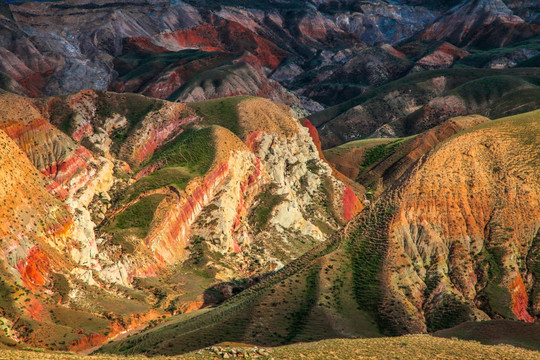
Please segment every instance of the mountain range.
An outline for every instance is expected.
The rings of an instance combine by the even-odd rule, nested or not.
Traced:
[[[209,348],[219,343],[248,344],[269,348],[303,341],[333,347],[326,339],[373,338],[429,333],[441,349],[447,344],[434,337],[453,337],[540,350],[540,74],[540,6],[531,0],[472,0],[456,1],[391,0],[279,0],[261,1],[68,0],[62,1],[3,1],[0,5],[0,294],[0,345],[6,347],[159,356],[203,350],[222,357],[230,352]],[[538,355],[534,351],[515,358]],[[425,339],[409,337],[416,344]]]

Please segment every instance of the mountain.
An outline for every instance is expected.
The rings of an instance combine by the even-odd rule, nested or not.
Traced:
[[[453,67],[458,60],[468,61],[484,51],[494,66],[512,67],[539,54],[538,43],[540,27],[537,23],[539,9],[532,3],[522,1],[472,0],[445,2],[405,1],[316,1],[298,0],[276,1],[189,1],[137,0],[128,2],[73,0],[74,1],[8,2],[2,5],[0,27],[2,34],[0,70],[2,87],[16,93],[37,97],[45,95],[65,95],[87,89],[133,92],[168,100],[197,101],[233,95],[262,96],[287,103],[302,112],[315,112],[417,71]]]
[[[476,346],[433,338],[457,337],[491,344],[501,342],[538,351],[539,206],[540,8],[533,0],[269,0],[174,0],[0,1],[0,217],[0,346],[90,352],[111,341],[100,352],[153,355],[178,355],[227,341],[234,347],[289,345],[275,353],[307,350],[313,345],[290,345],[310,341],[321,348],[372,346],[408,342],[409,334],[431,333],[433,337],[410,336],[413,347]],[[333,338],[404,336],[397,339],[344,340]],[[224,355],[222,350],[208,349],[193,356]]]
[[[373,138],[385,137],[389,138],[415,135],[440,124],[452,117],[473,114],[479,114],[494,118],[518,114],[539,108],[538,83],[538,72],[536,68],[496,69],[468,69],[454,68],[450,69],[416,73],[389,83],[339,104],[309,116],[310,121],[319,129],[323,149],[334,147],[355,140],[368,137]]]
[[[433,331],[452,327],[468,320],[506,319],[534,322],[538,315],[537,239],[538,225],[538,169],[539,111],[491,121],[480,118],[456,119],[450,129],[461,123],[464,129],[442,141],[400,176],[368,207],[339,232],[274,275],[234,297],[219,307],[196,316],[174,318],[153,329],[103,347],[104,352],[160,354],[177,354],[225,341],[244,342],[266,346],[339,337],[369,337]]]
[[[69,96],[32,99],[8,93],[0,94],[0,125],[4,151],[3,155],[4,209],[2,234],[5,259],[2,280],[6,288],[4,317],[10,332],[6,341],[21,340],[29,344],[65,349],[78,349],[98,344],[120,332],[168,313],[184,312],[219,303],[315,246],[361,210],[362,205],[351,188],[333,176],[330,166],[324,161],[308,130],[295,119],[291,108],[262,98],[238,97],[186,104],[174,103],[133,94],[119,94],[86,90]],[[79,317],[88,316],[88,322],[79,323]],[[52,331],[45,338],[43,332],[47,327]]]

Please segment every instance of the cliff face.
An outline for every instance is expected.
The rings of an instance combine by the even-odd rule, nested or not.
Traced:
[[[399,266],[388,270],[388,279],[393,299],[403,303],[403,308],[424,310],[412,316],[424,322],[430,330],[457,323],[462,318],[484,319],[488,316],[513,318],[529,322],[537,317],[536,289],[538,285],[529,259],[534,251],[538,228],[538,166],[535,147],[538,139],[538,112],[519,118],[505,119],[490,123],[477,131],[463,134],[445,143],[422,163],[422,169],[415,170],[399,196],[401,203],[391,224],[388,264],[399,261]],[[447,210],[434,212],[434,208]]]
[[[2,249],[3,260],[6,267],[11,267],[24,285],[31,289],[35,289],[46,285],[50,280],[51,270],[55,268],[69,267],[69,262],[64,261],[54,249],[65,251],[69,246],[68,239],[73,229],[73,219],[65,206],[46,190],[49,181],[38,172],[14,141],[1,130],[0,135],[1,145],[2,177],[1,198],[3,202],[2,207],[2,223],[0,232],[3,240]]]

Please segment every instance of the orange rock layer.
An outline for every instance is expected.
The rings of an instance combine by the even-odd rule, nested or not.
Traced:
[[[17,270],[21,276],[23,282],[29,289],[33,290],[41,286],[44,286],[48,280],[49,273],[51,269],[50,261],[48,255],[41,250],[38,246],[33,246],[29,251],[25,258],[20,260],[17,264]]]
[[[197,216],[208,203],[218,187],[227,178],[229,171],[229,165],[228,161],[224,161],[214,167],[201,183],[197,185],[193,191],[187,193],[187,197],[175,206],[175,208],[168,212],[167,217],[162,221],[157,229],[154,229],[146,240],[146,246],[153,251],[158,265],[172,264],[183,257],[191,225],[195,222]]]

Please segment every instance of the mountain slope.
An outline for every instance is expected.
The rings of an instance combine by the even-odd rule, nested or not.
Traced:
[[[452,117],[477,113],[489,117],[496,118],[538,109],[538,72],[532,69],[455,69],[430,71],[414,74],[384,85],[318,113],[312,114],[309,118],[319,131],[324,149],[367,137],[401,137],[417,134],[440,124]]]
[[[258,285],[252,287],[215,309],[188,319],[178,318],[134,337],[106,346],[101,350],[126,353],[171,354],[180,353],[222,341],[244,341],[262,345],[271,345],[341,336],[377,336],[381,332],[395,334],[424,332],[447,328],[470,319],[508,318],[532,322],[538,315],[536,260],[536,242],[539,218],[538,157],[539,112],[533,112],[518,116],[484,123],[449,138],[420,160],[417,166],[403,176],[372,205],[348,224],[341,232]]]
[[[393,184],[405,173],[409,170],[427,153],[439,145],[443,141],[461,131],[490,120],[484,117],[475,115],[453,118],[421,134],[405,138],[377,138],[354,141],[335,148],[329,149],[324,152],[331,165],[342,171],[348,176],[363,185],[368,191],[367,195],[376,197]]]
[[[174,103],[133,94],[119,94],[87,90],[69,96],[32,99],[8,93],[0,93],[0,130],[5,131],[7,151],[24,152],[25,161],[7,158],[3,178],[12,187],[19,183],[19,190],[6,189],[1,198],[7,205],[3,237],[11,240],[1,246],[6,255],[5,266],[8,282],[34,299],[29,310],[8,296],[6,304],[18,310],[4,314],[10,340],[59,349],[80,349],[97,345],[116,335],[167,314],[184,313],[221,302],[289,262],[323,241],[363,207],[350,187],[333,176],[331,168],[323,159],[308,129],[302,126],[289,107],[262,98],[236,97],[186,104]],[[82,324],[78,333],[72,329],[82,315],[93,319]],[[31,322],[15,323],[22,312],[30,314]],[[30,173],[27,184],[20,173],[12,180],[14,170]],[[43,333],[47,327],[52,329],[50,334]],[[49,208],[50,215],[39,212]]]

